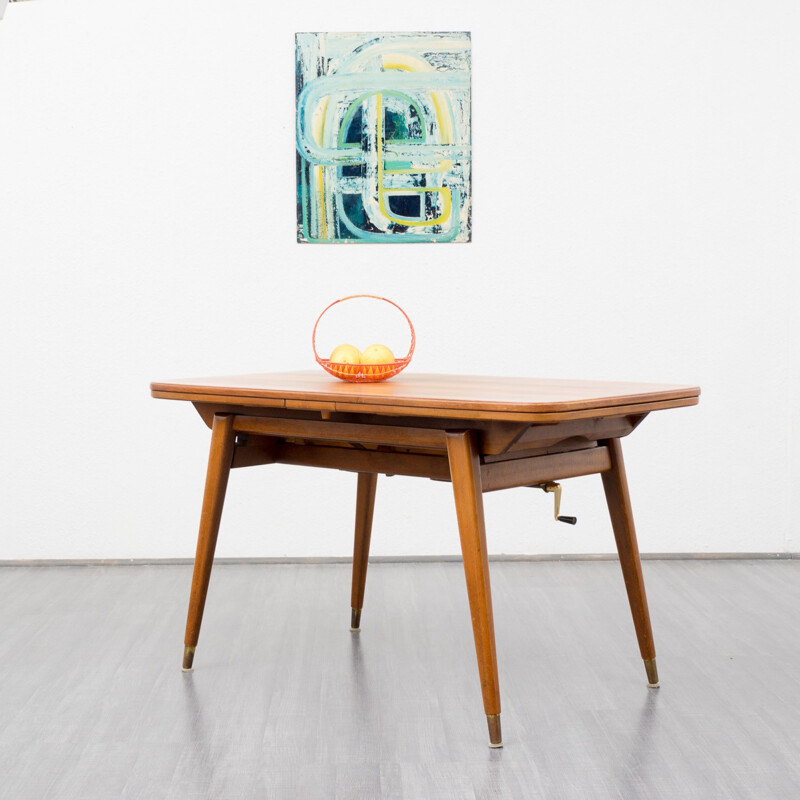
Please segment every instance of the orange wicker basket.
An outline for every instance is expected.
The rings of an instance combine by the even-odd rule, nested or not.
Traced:
[[[316,360],[325,371],[342,380],[352,382],[374,382],[386,380],[396,375],[408,366],[414,353],[415,345],[415,332],[412,322],[404,310],[398,305],[392,301],[376,295],[363,294],[353,295],[339,299],[330,304],[324,309],[316,320],[312,334],[312,345]],[[316,347],[316,339],[317,329],[322,318],[332,307],[340,303],[357,298],[368,298],[386,302],[398,309],[404,316],[408,324],[411,336],[409,350],[405,357],[395,359],[394,363],[374,364],[352,364],[333,362],[320,356]]]

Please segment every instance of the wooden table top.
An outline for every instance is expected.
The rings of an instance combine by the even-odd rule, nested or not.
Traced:
[[[522,420],[548,422],[566,419],[622,415],[697,404],[700,390],[694,386],[640,383],[412,373],[377,383],[351,383],[338,380],[319,370],[201,378],[151,383],[152,397],[248,407],[271,407],[328,411],[457,418]]]

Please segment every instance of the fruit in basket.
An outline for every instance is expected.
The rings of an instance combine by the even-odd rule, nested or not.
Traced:
[[[384,345],[380,344],[373,344],[366,348],[361,355],[361,363],[366,364],[392,364],[396,361],[394,355],[390,349]]]
[[[343,344],[336,347],[331,354],[329,362],[345,364],[358,364],[362,363],[362,353],[354,346],[350,344]]]

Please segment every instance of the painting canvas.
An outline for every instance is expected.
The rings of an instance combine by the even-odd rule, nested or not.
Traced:
[[[465,242],[471,241],[470,33],[464,32],[397,33],[334,33],[314,32],[296,34],[297,241],[321,243],[386,243]]]

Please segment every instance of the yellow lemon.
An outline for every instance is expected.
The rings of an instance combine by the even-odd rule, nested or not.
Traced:
[[[395,358],[391,350],[387,347],[381,344],[373,344],[366,348],[361,355],[361,363],[366,364],[390,364],[395,362]]]
[[[331,354],[330,361],[334,363],[351,364],[358,364],[362,363],[362,354],[355,346],[348,344],[343,344],[336,347]]]

